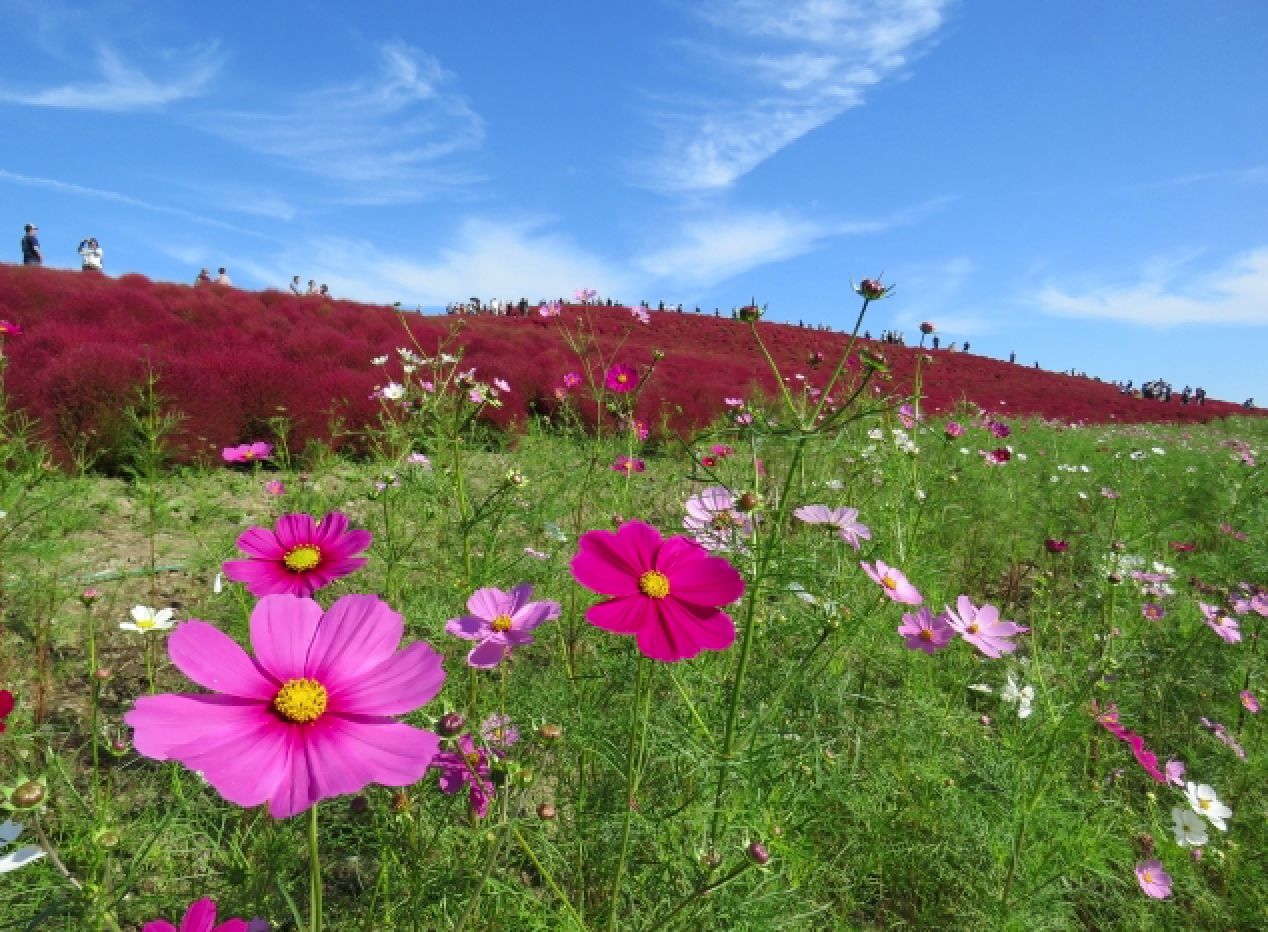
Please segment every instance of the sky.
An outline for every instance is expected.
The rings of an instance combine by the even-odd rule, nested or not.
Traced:
[[[201,267],[225,267],[240,288],[285,288],[293,274],[327,284],[337,297],[438,309],[450,301],[564,297],[583,287],[623,302],[730,308],[757,300],[773,319],[851,329],[860,306],[850,282],[881,275],[896,291],[869,310],[866,329],[914,332],[922,320],[975,353],[1108,379],[1203,385],[1214,398],[1268,400],[1268,53],[1268,4],[1257,0],[1061,0],[665,0],[442,3],[271,3],[161,4],[136,0],[0,0],[0,230],[10,229],[13,262],[24,223],[36,223],[48,266],[78,268],[77,243],[91,235],[102,243],[106,272],[190,283]]]

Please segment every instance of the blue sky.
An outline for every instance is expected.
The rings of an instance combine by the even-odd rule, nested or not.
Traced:
[[[867,322],[873,332],[935,321],[947,342],[970,340],[974,352],[1113,378],[1203,384],[1213,396],[1268,402],[1263,360],[1268,312],[1268,4],[1253,0],[1020,3],[1009,0],[732,0],[438,4],[43,2],[0,1],[0,225],[11,230],[13,257],[25,222],[37,223],[48,264],[76,268],[79,239],[97,236],[110,274],[136,271],[161,280],[190,281],[201,266],[224,266],[243,288],[284,287],[294,273],[328,283],[338,297],[435,306],[472,296],[538,300],[589,286],[612,298],[729,308],[755,297],[778,319],[848,326],[858,309],[848,281],[882,273],[898,290]]]

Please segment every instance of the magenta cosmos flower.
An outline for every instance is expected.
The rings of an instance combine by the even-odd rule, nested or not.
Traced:
[[[439,785],[441,791],[447,795],[455,794],[465,786],[470,785],[470,804],[472,812],[478,817],[483,817],[487,814],[489,802],[494,797],[494,788],[489,779],[491,771],[486,750],[476,747],[471,735],[462,735],[458,742],[458,750],[454,752],[447,751],[436,754],[433,765],[441,770]]]
[[[467,661],[470,666],[480,669],[494,669],[512,648],[533,643],[531,631],[544,622],[558,618],[561,610],[558,602],[530,601],[533,588],[531,584],[521,584],[508,593],[496,588],[484,588],[476,591],[470,598],[467,604],[470,614],[449,620],[445,629],[451,636],[479,642],[468,654]]]
[[[1150,859],[1135,865],[1135,873],[1141,888],[1149,897],[1157,899],[1166,899],[1171,895],[1172,887],[1172,879],[1163,867],[1162,863],[1156,859]]]
[[[637,387],[638,381],[637,371],[631,366],[624,364],[617,364],[607,370],[605,376],[605,383],[608,390],[617,393],[623,393],[631,391]]]
[[[905,604],[918,605],[923,601],[922,595],[906,578],[902,572],[877,560],[874,567],[868,563],[860,561],[861,567],[872,580],[881,586],[884,593],[893,601]]]
[[[1026,633],[1030,628],[999,620],[997,607],[987,604],[977,608],[966,595],[960,595],[957,600],[958,614],[948,606],[946,610],[951,626],[967,641],[988,657],[997,658],[1004,653],[1010,653],[1016,650],[1017,644],[1008,639],[1019,633]]]
[[[146,923],[142,928],[142,932],[268,932],[270,927],[267,921],[259,919],[249,922],[242,919],[229,919],[216,926],[216,903],[210,898],[204,898],[190,905],[181,922],[179,929],[165,920],[156,920]]]
[[[1253,714],[1257,714],[1260,709],[1260,705],[1256,696],[1249,690],[1242,690],[1239,695],[1240,700],[1245,709]]]
[[[625,455],[616,458],[611,466],[612,470],[626,474],[641,473],[645,471],[646,467],[645,463],[641,458],[626,456]]]
[[[617,531],[595,530],[583,534],[570,568],[580,584],[610,598],[588,609],[586,619],[595,626],[612,633],[636,635],[638,648],[648,658],[672,663],[695,656],[703,650],[725,650],[735,641],[734,622],[718,608],[736,601],[744,593],[744,583],[738,571],[725,559],[708,556],[701,546],[679,535],[664,540],[657,530],[638,520],[627,521]]]
[[[580,375],[574,372],[568,372],[563,377],[563,384],[565,388],[574,388],[580,386],[582,383],[582,379]]]
[[[950,421],[945,427],[945,431],[948,436],[955,437],[961,436],[965,433],[965,429],[961,425],[954,421]]]
[[[871,539],[870,529],[857,521],[858,509],[846,507],[830,508],[825,505],[805,505],[794,511],[794,516],[809,524],[826,525],[837,530],[842,540],[852,546],[858,551],[861,547],[860,539]]]
[[[249,529],[238,538],[237,547],[251,558],[224,562],[223,570],[227,578],[244,583],[253,595],[287,594],[306,596],[359,569],[367,562],[366,558],[357,556],[371,545],[373,537],[367,530],[348,530],[348,517],[340,512],[332,512],[315,524],[311,515],[290,513],[279,518],[274,531],[257,527]]]
[[[902,617],[903,623],[896,631],[905,639],[905,646],[910,649],[922,651],[930,655],[946,647],[955,636],[955,632],[945,615],[934,616],[927,607],[922,606],[915,615],[904,612]]]
[[[244,444],[234,447],[223,448],[222,457],[226,463],[248,463],[256,461],[272,459],[273,446],[262,441],[249,444]]]
[[[686,501],[685,506],[687,513],[683,520],[684,526],[701,546],[711,551],[733,548],[740,542],[737,538],[751,536],[753,530],[751,516],[739,510],[730,491],[721,485],[708,487]]]
[[[13,322],[6,320],[0,320],[0,336],[19,336],[23,332],[21,326]]]
[[[404,629],[403,618],[374,596],[347,594],[325,611],[314,600],[287,595],[268,595],[258,601],[249,622],[254,659],[218,628],[197,620],[180,625],[169,638],[169,653],[176,668],[214,694],[145,696],[124,719],[133,728],[136,751],[157,760],[175,760],[198,772],[229,801],[244,808],[268,803],[271,816],[285,818],[304,811],[323,798],[358,792],[370,783],[404,787],[421,779],[439,748],[438,736],[394,720],[431,700],[444,684],[443,658],[422,641],[397,651]]]

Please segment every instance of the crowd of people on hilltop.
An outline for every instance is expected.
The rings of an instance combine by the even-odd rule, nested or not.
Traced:
[[[1186,385],[1180,393],[1175,393],[1171,383],[1162,378],[1142,383],[1138,388],[1134,387],[1132,379],[1124,383],[1117,382],[1113,383],[1118,389],[1119,393],[1151,400],[1158,400],[1169,404],[1174,394],[1178,394],[1182,405],[1193,403],[1205,405],[1207,395],[1205,389],[1199,385],[1196,389]],[[1247,402],[1247,407],[1252,406],[1253,399]]]

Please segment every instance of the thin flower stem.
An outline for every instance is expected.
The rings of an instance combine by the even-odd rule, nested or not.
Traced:
[[[816,422],[831,394],[834,387],[846,365],[857,340],[857,336],[871,300],[865,297],[847,346],[822,393],[811,418],[811,424]]]
[[[627,750],[626,789],[626,806],[620,852],[613,880],[610,898],[611,903],[608,925],[609,932],[615,932],[620,901],[619,896],[624,872],[641,768],[637,763],[645,746],[648,705],[650,705],[650,690],[648,686],[647,659],[640,653],[638,664],[636,695],[632,708]],[[635,752],[636,742],[639,738],[639,705],[646,691],[647,698],[642,717],[642,734],[637,757]]]
[[[586,926],[566,896],[520,832],[518,826],[512,824],[511,830],[523,850],[552,891],[559,900],[580,929],[584,932]]]
[[[322,882],[320,868],[318,840],[318,804],[314,803],[308,813],[308,841],[310,861],[310,903],[309,932],[322,932]]]
[[[456,925],[453,932],[460,932],[469,920],[474,916],[478,906],[479,899],[505,846],[511,824],[507,818],[509,797],[509,793],[502,794],[501,814],[502,818],[502,830],[496,843],[492,844],[485,862],[480,879]]]
[[[680,902],[667,914],[654,920],[648,927],[648,932],[666,927],[681,911],[701,898],[730,883],[756,866],[754,862],[749,860],[717,880],[699,887]]]

